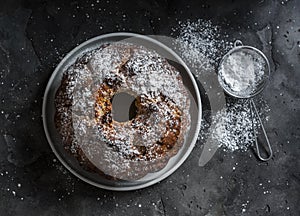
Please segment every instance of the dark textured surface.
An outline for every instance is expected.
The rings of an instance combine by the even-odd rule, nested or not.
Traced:
[[[15,1],[5,0],[0,2],[0,157],[0,215],[203,215],[207,216],[228,215],[269,215],[280,216],[300,214],[299,134],[300,104],[300,0],[272,1],[195,1],[188,3],[184,1],[138,1],[129,5],[128,1]],[[231,38],[239,38],[246,42],[263,50],[270,59],[272,68],[271,81],[262,95],[271,108],[266,128],[273,146],[274,156],[272,160],[266,163],[256,160],[250,150],[245,153],[227,153],[219,149],[210,162],[205,167],[198,167],[198,160],[201,153],[201,143],[197,145],[187,161],[170,177],[158,184],[142,190],[130,192],[114,192],[98,189],[79,180],[67,172],[55,158],[46,140],[42,126],[41,113],[42,97],[48,80],[55,67],[66,53],[80,43],[94,36],[109,32],[120,31],[128,31],[146,34],[170,35],[179,21],[194,20],[200,18],[209,19],[223,27]]]

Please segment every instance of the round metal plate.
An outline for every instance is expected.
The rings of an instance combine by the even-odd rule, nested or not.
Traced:
[[[200,127],[202,109],[199,90],[192,74],[186,65],[176,53],[166,46],[155,39],[145,36],[132,33],[110,33],[93,38],[83,43],[75,48],[65,56],[65,58],[60,62],[51,76],[45,91],[42,110],[43,116],[43,124],[47,139],[53,151],[61,163],[73,174],[84,181],[100,188],[119,191],[125,191],[143,188],[154,184],[164,179],[173,173],[184,162],[191,152],[196,142]],[[121,42],[120,41],[137,45],[141,45],[149,49],[155,50],[159,54],[166,59],[180,71],[184,84],[189,91],[189,95],[191,99],[191,106],[190,113],[192,121],[191,123],[191,127],[186,137],[185,142],[179,152],[173,157],[169,161],[165,168],[155,173],[148,174],[144,177],[135,181],[114,181],[106,179],[98,174],[89,172],[83,169],[75,158],[65,151],[60,137],[56,129],[54,121],[55,109],[54,101],[56,92],[61,83],[62,76],[65,70],[76,61],[76,59],[86,52],[97,48],[105,43]]]

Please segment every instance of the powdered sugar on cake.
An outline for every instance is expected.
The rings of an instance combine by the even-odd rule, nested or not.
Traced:
[[[97,49],[86,53],[65,71],[65,79],[57,93],[56,101],[57,117],[61,121],[58,125],[59,131],[63,138],[64,145],[84,163],[92,164],[108,175],[118,178],[131,179],[141,177],[148,173],[162,169],[173,155],[177,153],[184,141],[184,137],[189,129],[190,118],[189,113],[189,97],[178,71],[163,58],[154,51],[130,44],[120,43],[115,43],[111,46],[106,44]],[[99,91],[102,87],[108,91],[101,91],[102,97],[111,97],[111,91],[104,86],[108,86],[112,89],[118,88],[114,94],[120,91],[125,91],[138,98],[140,109],[137,117],[133,120],[125,123],[113,122],[113,124],[102,124],[103,119],[111,118],[111,116],[104,117],[105,108],[97,104],[96,100],[99,96]],[[178,136],[168,151],[159,153],[160,143],[169,133]],[[135,169],[134,173],[128,170]],[[145,150],[147,154],[143,156]]]

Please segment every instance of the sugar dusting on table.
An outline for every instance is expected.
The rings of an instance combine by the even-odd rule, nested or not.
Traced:
[[[249,100],[241,99],[237,101],[231,101],[227,103],[227,107],[217,112],[217,113],[212,119],[212,127],[210,128],[213,139],[218,140],[218,146],[222,147],[226,150],[231,151],[239,150],[244,151],[252,144],[255,138],[254,136],[253,127],[256,127],[257,123],[256,119],[252,119],[252,115],[249,106]]]
[[[177,48],[181,55],[184,60],[195,70],[196,77],[200,71],[211,69],[212,67],[216,67],[223,54],[227,51],[233,46],[232,42],[226,40],[227,36],[222,37],[219,26],[213,24],[211,21],[199,19],[195,21],[180,22],[178,27],[173,29],[174,33],[175,32],[179,31],[179,35],[176,39]]]

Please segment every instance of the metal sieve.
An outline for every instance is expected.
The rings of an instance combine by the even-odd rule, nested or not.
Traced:
[[[250,111],[251,109],[253,127],[255,139],[255,144],[257,151],[257,155],[260,160],[264,161],[268,161],[273,155],[270,143],[268,137],[257,109],[255,104],[252,98],[263,91],[269,79],[270,73],[270,66],[269,62],[267,58],[261,51],[256,48],[251,46],[247,46],[243,45],[241,41],[237,40],[234,44],[234,48],[229,51],[222,59],[219,66],[218,71],[218,80],[221,86],[228,95],[238,98],[242,98],[244,99],[249,98],[250,102]],[[267,143],[267,147],[268,157],[263,158],[260,151],[256,134],[256,128],[253,121],[254,117],[253,112],[259,121],[259,125],[262,130]],[[248,61],[245,63],[246,59]]]

